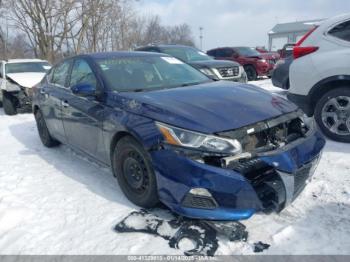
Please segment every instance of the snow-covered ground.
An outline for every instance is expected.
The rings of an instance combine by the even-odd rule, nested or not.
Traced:
[[[32,114],[23,114],[11,117],[5,115],[0,108],[0,254],[174,254],[184,254],[181,250],[171,249],[163,238],[140,233],[118,234],[112,228],[132,211],[138,209],[125,198],[110,171],[95,164],[65,146],[49,150],[41,145]],[[350,145],[328,141],[320,164],[313,179],[294,203],[279,214],[265,215],[256,215],[248,221],[243,221],[249,233],[248,242],[230,242],[224,239],[219,238],[219,248],[216,254],[253,254],[252,243],[260,241],[272,245],[264,254],[350,254]],[[273,88],[270,80],[261,80],[253,83],[271,91],[282,93],[279,89]]]

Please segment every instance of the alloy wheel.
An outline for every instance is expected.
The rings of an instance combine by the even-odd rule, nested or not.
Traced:
[[[338,96],[328,100],[323,107],[322,112],[322,120],[323,124],[327,127],[329,131],[337,135],[345,136],[350,135],[350,97],[346,96]]]

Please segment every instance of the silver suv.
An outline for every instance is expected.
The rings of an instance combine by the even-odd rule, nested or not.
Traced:
[[[330,138],[337,141],[350,143],[350,14],[346,14],[329,19],[316,26],[297,43],[293,50],[294,60],[290,69],[290,86],[288,98],[297,104],[311,117],[313,114],[319,126],[325,135]]]
[[[141,47],[136,49],[135,51],[140,51],[153,52],[164,53],[170,55],[179,59],[197,69],[209,77],[214,79],[223,80],[233,81],[238,82],[247,83],[247,75],[243,67],[239,63],[230,61],[220,61],[216,60],[210,56],[199,50],[193,47],[181,45],[149,45],[151,46]]]

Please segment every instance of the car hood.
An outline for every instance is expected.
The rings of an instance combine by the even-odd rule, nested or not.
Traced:
[[[155,120],[186,129],[192,130],[205,133],[213,133],[235,129],[279,116],[297,110],[296,106],[284,98],[274,95],[258,87],[250,85],[234,83],[223,81],[219,81],[193,86],[169,89],[165,90],[135,93],[113,93],[111,98],[118,106],[122,105],[123,109],[130,112],[148,117]]]
[[[45,75],[45,73],[35,73],[29,72],[27,73],[10,73],[6,75],[7,77],[19,85],[28,88],[30,88],[34,86],[40,82],[43,78]]]
[[[196,68],[217,68],[228,67],[239,66],[239,63],[231,61],[218,60],[214,60],[197,61],[191,62],[189,64]]]

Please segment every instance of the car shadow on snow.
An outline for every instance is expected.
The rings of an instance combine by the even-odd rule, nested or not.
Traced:
[[[253,226],[251,221],[246,225],[250,230],[262,228],[261,234],[265,234],[267,239],[263,238],[266,242],[271,244],[271,249],[269,249],[268,254],[287,255],[328,255],[332,254],[343,255],[350,255],[350,245],[348,240],[350,233],[350,206],[343,202],[327,202],[320,193],[316,198],[310,199],[301,199],[278,215],[274,215],[272,220],[269,216],[264,217]],[[316,201],[315,205],[307,207],[301,204],[304,201]],[[267,229],[263,229],[265,225],[269,225]],[[278,230],[273,229],[274,225]]]
[[[350,154],[350,144],[345,143],[337,142],[327,139],[326,148],[325,146],[324,153],[330,152],[337,153],[341,153]]]
[[[52,166],[64,175],[84,185],[92,192],[110,201],[116,202],[130,208],[137,208],[132,203],[127,200],[118,185],[117,181],[114,177],[111,170],[107,167],[103,167],[88,157],[77,152],[65,145],[61,145],[55,148],[47,148],[42,145],[39,137],[34,119],[33,120],[19,124],[10,125],[9,128],[12,135],[21,143],[25,146],[25,149],[19,152],[20,155],[37,155],[50,166]]]

